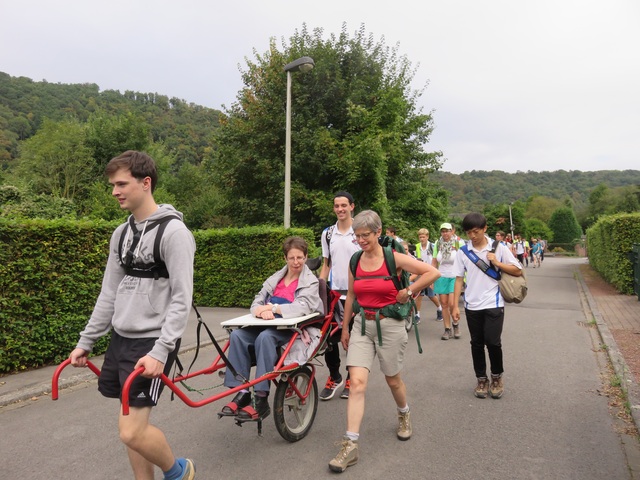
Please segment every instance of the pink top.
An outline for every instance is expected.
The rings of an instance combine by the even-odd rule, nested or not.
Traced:
[[[295,299],[295,292],[297,288],[298,284],[298,279],[294,280],[287,287],[284,282],[284,277],[278,283],[274,291],[272,296],[284,298],[288,300],[292,303]]]
[[[389,276],[389,272],[384,261],[379,269],[371,272],[362,270],[359,261],[356,270],[356,277],[361,278],[354,281],[354,292],[359,304],[366,310],[368,308],[380,308],[397,303],[396,297],[398,292],[392,280],[380,278],[366,279],[360,277],[379,276]]]

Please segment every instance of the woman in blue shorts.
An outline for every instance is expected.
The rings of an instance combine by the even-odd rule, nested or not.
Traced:
[[[457,238],[453,233],[453,229],[451,223],[443,223],[440,227],[440,238],[435,244],[433,256],[432,265],[438,269],[441,275],[434,284],[434,293],[438,294],[443,312],[443,320],[445,331],[441,338],[443,340],[449,340],[452,335],[452,325],[453,327],[453,337],[459,340],[460,336],[459,324],[451,321],[451,314],[454,304],[454,293],[455,275],[453,269],[454,261],[458,251],[460,243]]]

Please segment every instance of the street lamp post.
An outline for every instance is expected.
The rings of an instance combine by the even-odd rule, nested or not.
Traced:
[[[512,217],[512,206],[513,202],[512,201],[509,205],[510,224],[510,228],[512,241],[514,240],[514,227]]]
[[[284,227],[288,229],[292,225],[290,224],[291,212],[291,121],[291,95],[292,81],[291,74],[296,71],[307,72],[311,70],[315,65],[314,60],[310,57],[305,56],[297,59],[284,66],[287,76],[286,111],[286,128],[285,151],[285,183],[284,206]]]

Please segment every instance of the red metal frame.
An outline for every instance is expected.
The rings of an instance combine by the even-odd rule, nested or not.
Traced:
[[[177,384],[188,379],[203,375],[212,374],[226,366],[219,354],[211,365],[201,370],[176,377],[172,380],[163,374],[159,378],[173,393],[189,407],[197,408],[234,394],[243,389],[249,388],[265,380],[275,381],[281,374],[293,371],[300,367],[299,363],[283,364],[299,333],[294,331],[291,338],[273,371],[248,382],[196,402],[188,397]],[[333,313],[340,296],[337,292],[331,290],[328,302],[328,312],[323,318],[311,321],[305,325],[317,324],[322,319],[321,334],[321,340],[310,358],[314,358],[325,346],[329,337],[335,333],[339,327],[333,320]],[[144,367],[139,367],[132,372],[124,383],[122,394],[122,414],[128,416],[130,407],[128,402],[130,389],[134,379],[144,371]],[[57,367],[52,379],[52,399],[57,401],[59,378],[62,371],[71,363],[68,358]],[[311,391],[312,380],[307,387],[306,392],[302,393],[298,390],[297,386],[287,379],[292,389],[304,403]],[[87,365],[98,377],[101,371],[91,362],[87,360]],[[310,365],[312,372],[312,379],[315,378],[315,365]],[[229,340],[224,344],[223,351],[228,350]]]

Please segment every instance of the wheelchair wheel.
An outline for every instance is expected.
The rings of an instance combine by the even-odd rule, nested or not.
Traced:
[[[277,430],[284,439],[290,442],[295,442],[305,437],[313,424],[316,415],[318,403],[318,391],[316,382],[309,367],[303,366],[289,375],[288,379],[279,382],[276,391],[274,401],[274,419]],[[304,394],[310,389],[307,398],[303,401],[297,393]]]

